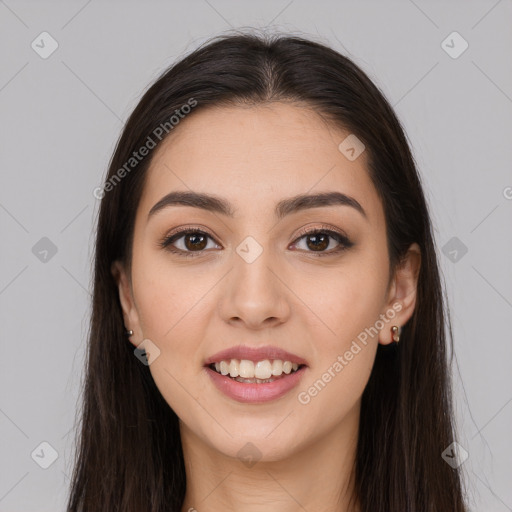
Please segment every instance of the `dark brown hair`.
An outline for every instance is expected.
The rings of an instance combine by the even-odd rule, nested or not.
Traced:
[[[130,265],[134,218],[154,150],[115,182],[111,181],[137,149],[145,145],[152,134],[193,98],[197,103],[190,116],[210,105],[255,105],[279,100],[307,105],[338,126],[356,135],[365,144],[369,175],[383,203],[392,276],[411,243],[418,242],[422,255],[415,312],[402,331],[398,346],[379,346],[370,379],[363,393],[354,477],[356,497],[363,512],[465,512],[461,472],[444,462],[441,453],[455,440],[448,358],[447,333],[453,350],[451,322],[440,278],[429,213],[416,166],[400,123],[381,91],[354,62],[325,45],[300,37],[236,33],[212,38],[164,72],[146,92],[127,121],[109,165],[107,180],[112,186],[103,190],[97,227],[92,314],[77,447],[67,512],[125,511],[130,512],[180,512],[185,494],[186,481],[178,418],[160,394],[147,367],[134,356],[134,346],[126,339],[117,285],[110,270],[116,259]]]

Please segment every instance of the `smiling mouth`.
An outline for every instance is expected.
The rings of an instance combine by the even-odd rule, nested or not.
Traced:
[[[289,361],[277,360],[266,360],[254,362],[249,360],[244,360],[232,359],[230,360],[223,360],[206,366],[219,374],[241,383],[256,384],[270,383],[284,378],[295,373],[307,365],[294,363]]]

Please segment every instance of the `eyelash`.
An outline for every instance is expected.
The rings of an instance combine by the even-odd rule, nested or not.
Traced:
[[[321,227],[308,230],[301,231],[294,242],[294,244],[307,235],[326,234],[332,238],[340,244],[336,249],[327,252],[323,251],[318,252],[312,251],[305,251],[319,257],[329,256],[341,253],[354,245],[345,235],[326,227]],[[171,244],[185,235],[195,233],[205,235],[213,240],[213,236],[201,229],[193,227],[185,227],[176,231],[159,242],[160,247],[180,256],[191,257],[195,257],[206,251],[185,251],[174,248]]]

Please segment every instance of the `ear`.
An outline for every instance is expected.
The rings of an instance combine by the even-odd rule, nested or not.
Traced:
[[[409,248],[404,258],[396,271],[389,289],[388,298],[386,309],[383,313],[388,320],[379,334],[379,343],[386,345],[393,342],[392,336],[391,327],[395,325],[399,327],[399,333],[402,326],[406,324],[413,314],[416,303],[418,278],[421,264],[421,253],[418,243],[413,243]],[[396,313],[392,318],[390,315],[391,311]]]
[[[135,340],[142,340],[143,338],[140,326],[138,314],[133,297],[130,277],[128,275],[123,264],[119,261],[114,261],[111,267],[111,271],[117,284],[119,292],[119,296],[123,314],[124,325],[127,330],[133,330],[134,334],[128,340],[136,347],[139,343]]]

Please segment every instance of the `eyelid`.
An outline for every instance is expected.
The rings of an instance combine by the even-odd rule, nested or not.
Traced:
[[[318,225],[310,225],[303,228],[295,235],[295,240],[305,235],[320,231],[330,233],[334,233],[343,238],[348,242],[349,238],[343,231],[336,227],[331,225],[325,224]]]
[[[183,232],[203,232],[209,236],[213,239],[217,238],[212,232],[203,226],[195,224],[190,224],[192,225],[187,225],[181,226],[170,231],[163,237],[163,241],[164,240],[168,239],[173,236],[179,234]]]

